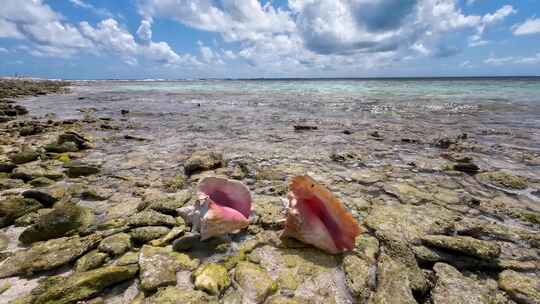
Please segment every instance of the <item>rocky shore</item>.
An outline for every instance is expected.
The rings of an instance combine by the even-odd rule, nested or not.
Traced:
[[[246,121],[245,115],[218,108],[209,110],[194,105],[185,115],[159,114],[157,121],[180,121],[173,131],[194,141],[178,150],[159,134],[144,133],[146,127],[136,117],[151,114],[125,109],[119,111],[79,108],[82,118],[64,118],[52,113],[36,117],[19,102],[39,104],[43,97],[83,101],[95,98],[117,100],[108,92],[98,96],[86,93],[70,93],[68,82],[1,80],[0,85],[0,303],[135,303],[265,303],[269,304],[342,303],[486,303],[540,303],[540,153],[505,144],[528,138],[539,138],[538,130],[518,129],[469,127],[470,120],[441,136],[412,119],[398,130],[390,119],[380,121],[365,129],[365,124],[342,126],[320,120],[291,122],[278,131],[269,124],[257,135],[242,133],[247,125],[263,123]],[[360,222],[363,232],[357,239],[354,251],[333,256],[298,241],[281,237],[288,181],[292,176],[308,173],[332,190]],[[176,210],[195,202],[194,189],[201,177],[222,176],[244,182],[253,192],[254,208],[247,231],[201,242]],[[496,167],[501,158],[516,164],[525,174]],[[429,117],[440,122],[456,113],[445,109]],[[275,113],[263,118],[278,124],[279,117]],[[477,109],[478,121],[487,113],[487,109]],[[208,112],[217,118],[204,125]],[[220,125],[227,118],[233,125]]]

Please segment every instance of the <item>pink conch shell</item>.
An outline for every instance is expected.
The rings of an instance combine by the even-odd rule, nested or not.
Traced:
[[[223,178],[213,177],[206,177],[198,184],[198,194],[199,198],[198,213],[199,219],[198,224],[201,236],[201,240],[205,240],[209,238],[242,229],[249,225],[249,218],[251,211],[252,198],[249,190],[245,185],[240,182]]]
[[[352,250],[355,245],[355,239],[360,233],[360,229],[358,223],[335,196],[327,189],[308,176],[298,176],[293,178],[289,185],[289,207],[288,214],[283,235],[295,238],[301,241],[312,245],[330,253],[335,254]]]

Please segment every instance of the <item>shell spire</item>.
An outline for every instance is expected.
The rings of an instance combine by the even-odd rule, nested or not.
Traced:
[[[328,252],[334,254],[352,250],[355,245],[355,239],[360,233],[360,228],[357,222],[351,214],[335,196],[326,188],[308,176],[296,176],[291,181],[289,185],[289,207],[283,236],[292,237]]]

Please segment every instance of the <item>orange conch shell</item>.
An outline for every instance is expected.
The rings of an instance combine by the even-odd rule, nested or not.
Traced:
[[[289,207],[288,214],[283,235],[295,238],[301,241],[312,245],[330,253],[335,254],[352,250],[355,245],[355,239],[360,233],[360,229],[358,223],[337,198],[326,188],[318,183],[309,176],[295,176],[289,184]]]

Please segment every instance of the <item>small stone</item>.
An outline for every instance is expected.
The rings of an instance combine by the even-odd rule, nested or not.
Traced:
[[[0,251],[1,251],[7,248],[9,243],[9,241],[8,237],[4,234],[0,232]]]
[[[498,282],[500,288],[509,294],[512,299],[519,303],[528,304],[536,304],[540,303],[540,280],[539,276],[523,274],[512,270],[506,270],[499,274],[499,278]]]
[[[467,255],[476,257],[481,259],[488,260],[496,258],[500,255],[501,251],[500,246],[496,242],[480,240],[465,236],[454,236],[433,235],[422,237],[422,242],[426,245],[458,252]]]
[[[22,164],[26,163],[31,162],[38,159],[39,155],[40,154],[36,151],[31,149],[27,149],[20,152],[9,155],[10,160],[15,164]]]
[[[110,236],[102,240],[98,248],[101,252],[105,252],[114,256],[118,256],[121,255],[127,251],[132,247],[130,234],[125,233],[119,233]]]
[[[28,213],[18,218],[14,221],[14,225],[17,227],[24,227],[33,225],[38,222],[39,218],[48,213],[53,211],[55,209],[49,208],[43,208],[37,210],[33,212]]]
[[[221,167],[224,165],[223,154],[211,151],[197,151],[192,154],[184,163],[184,173],[189,176],[193,174],[198,172],[216,169]]]
[[[167,227],[159,226],[148,226],[144,227],[140,227],[132,229],[129,233],[133,241],[141,243],[146,243],[159,238],[167,234],[171,229]]]
[[[59,153],[76,152],[79,150],[76,144],[72,142],[66,142],[61,144],[55,143],[51,143],[44,146],[45,151],[53,153]]]
[[[200,267],[193,273],[194,281],[195,288],[205,291],[212,295],[218,295],[224,290],[231,284],[228,274],[227,269],[221,265],[214,263],[208,263]]]
[[[243,292],[244,302],[248,302],[263,303],[267,297],[274,293],[277,288],[276,284],[264,269],[252,263],[243,261],[238,263],[235,269],[235,280]]]
[[[80,272],[82,271],[86,271],[94,269],[99,267],[104,264],[108,256],[106,253],[99,252],[98,250],[93,250],[78,259],[75,266],[75,270]]]
[[[66,133],[59,135],[57,141],[58,144],[72,143],[76,145],[77,148],[82,150],[92,148],[92,145],[91,145],[89,140],[82,135],[78,133],[74,132],[66,132]]]
[[[183,233],[185,229],[184,225],[181,226],[172,228],[166,235],[157,240],[153,240],[149,243],[153,246],[159,247],[164,246],[168,244],[172,241],[177,238]]]
[[[186,204],[191,198],[192,196],[191,192],[187,190],[183,190],[173,195],[163,198],[152,201],[149,203],[147,209],[151,209],[159,212],[172,215],[176,215],[177,213],[176,209],[180,208]]]
[[[11,163],[0,162],[0,173],[11,173],[17,166],[15,164]]]
[[[452,166],[453,170],[468,173],[473,174],[477,173],[480,169],[476,164],[468,162],[464,162],[460,163],[457,163]]]
[[[55,182],[55,181],[45,177],[37,177],[39,178],[32,179],[32,180],[28,182],[31,186],[36,187],[46,187],[54,184]]]
[[[45,190],[43,189],[37,190],[39,189],[30,189],[32,190],[27,190],[22,193],[22,196],[26,198],[33,199],[37,200],[38,201],[46,207],[52,207],[54,203],[55,203],[64,195],[58,195],[58,192]]]

